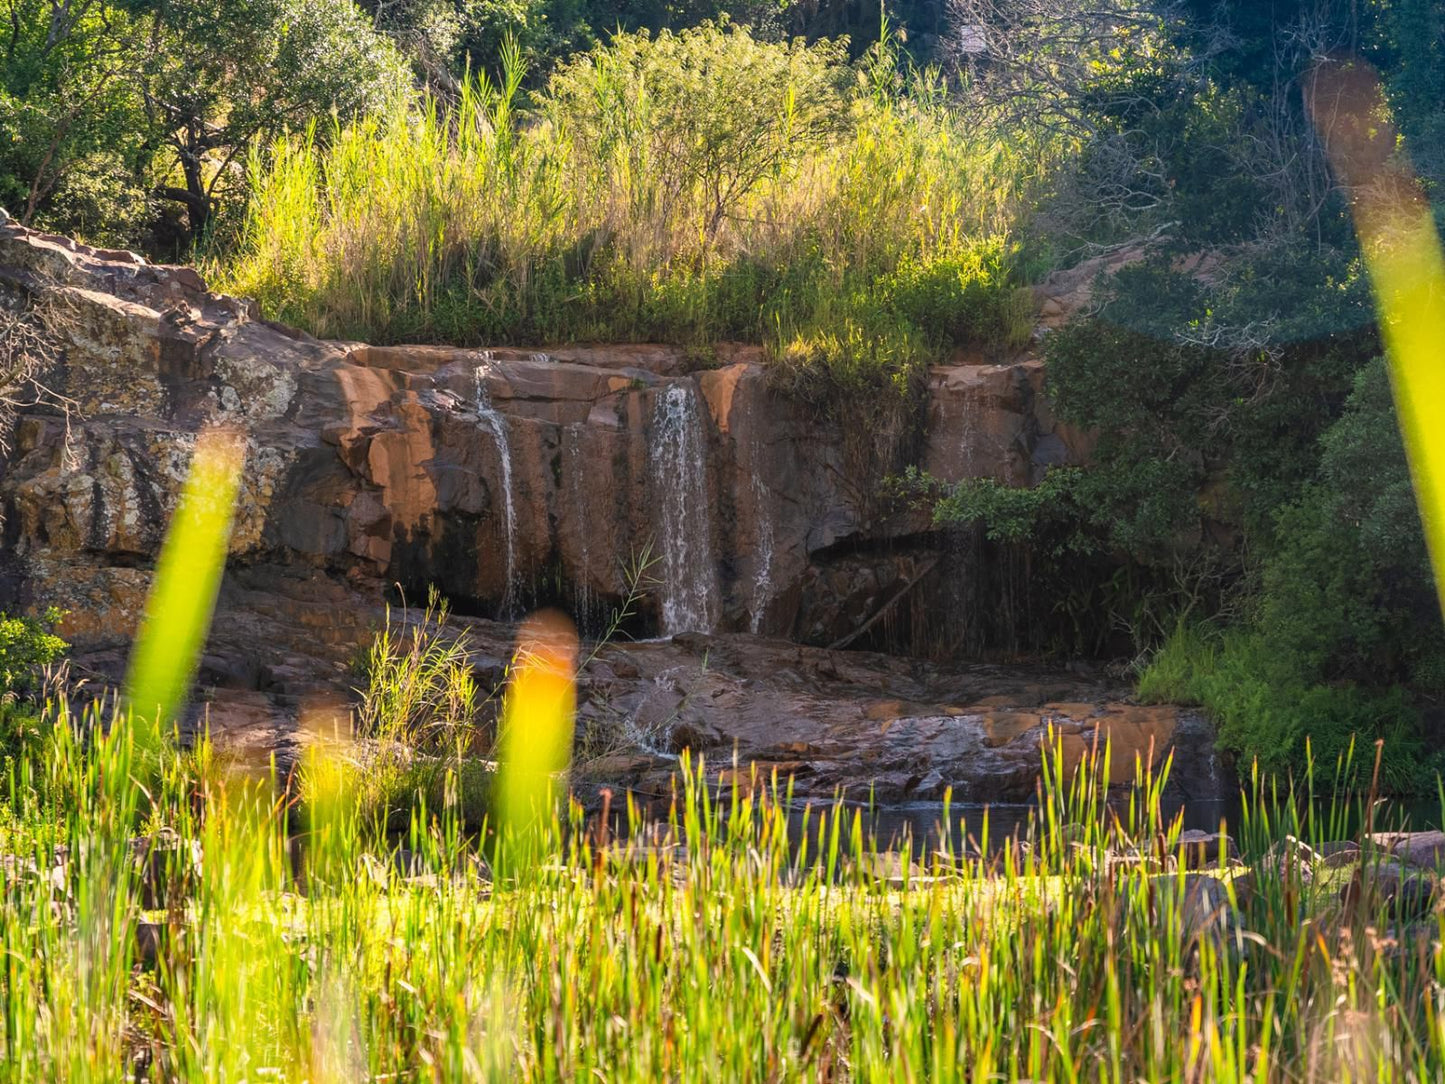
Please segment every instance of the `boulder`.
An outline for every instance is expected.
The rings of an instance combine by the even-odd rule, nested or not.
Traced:
[[[1306,885],[1313,883],[1315,868],[1320,858],[1314,850],[1293,836],[1287,835],[1270,847],[1254,866],[1253,870],[1256,876],[1263,876],[1291,883],[1300,883]]]
[[[1178,857],[1185,869],[1194,870],[1216,869],[1222,866],[1227,867],[1231,861],[1239,859],[1239,852],[1232,837],[1223,833],[1198,830],[1186,830],[1181,832],[1178,842]]]
[[[1375,833],[1371,838],[1372,842],[1408,865],[1436,870],[1445,869],[1445,832],[1434,830],[1413,832]]]

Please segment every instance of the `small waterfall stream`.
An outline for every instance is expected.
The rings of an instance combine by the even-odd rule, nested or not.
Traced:
[[[490,352],[483,352],[482,363],[475,368],[475,407],[479,424],[493,439],[500,459],[502,476],[506,574],[504,590],[499,612],[504,616],[510,616],[514,605],[517,581],[516,558],[516,544],[517,526],[514,493],[512,460],[506,420],[495,408],[486,389],[485,376],[491,364]]]
[[[755,581],[751,608],[750,631],[755,634],[760,633],[772,592],[772,570],[774,534],[770,517],[768,499],[770,492],[762,482],[754,464],[751,479],[757,528]]]
[[[710,537],[709,496],[705,464],[705,442],[696,389],[690,380],[672,382],[656,400],[649,456],[654,488],[662,573],[662,631],[668,635],[686,631],[711,631],[717,618],[717,579]]]
[[[591,529],[588,489],[586,484],[582,446],[584,425],[566,426],[563,437],[566,458],[564,473],[567,478],[568,500],[571,513],[576,519],[576,532],[580,543],[579,566],[572,577],[575,585],[578,623],[588,620],[594,600],[591,584],[591,565],[590,542]]]

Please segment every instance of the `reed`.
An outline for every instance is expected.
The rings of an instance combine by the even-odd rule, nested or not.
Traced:
[[[1438,912],[1409,927],[1385,902],[1363,915],[1340,905],[1341,880],[1261,873],[1260,857],[1286,834],[1317,842],[1362,822],[1364,799],[1315,803],[1313,778],[1295,794],[1256,778],[1236,833],[1253,875],[1222,867],[1192,875],[1110,858],[1130,848],[1157,858],[1179,852],[1179,825],[1162,814],[1166,774],[1140,772],[1122,801],[1108,801],[1107,749],[1072,773],[1058,743],[1047,749],[1039,807],[1019,843],[981,837],[972,848],[905,840],[894,853],[866,830],[865,810],[842,804],[798,810],[784,782],[680,761],[674,803],[658,823],[630,804],[625,828],[610,840],[573,805],[552,836],[550,859],[507,863],[508,832],[469,834],[458,802],[415,806],[406,832],[387,837],[354,801],[341,764],[314,759],[305,834],[272,789],[224,771],[206,754],[171,752],[149,788],[118,787],[137,755],[131,728],[52,703],[55,724],[42,756],[10,764],[1,843],[9,858],[0,921],[1,1078],[19,1080],[219,1079],[662,1080],[1435,1080],[1445,1066],[1445,965]],[[163,825],[204,850],[197,869],[184,845],[163,852],[164,900],[150,900],[157,867],[137,865],[132,837],[149,838]]]
[[[883,49],[860,74],[828,42],[808,48],[756,42],[743,30],[707,27],[654,39],[625,34],[568,66],[525,108],[519,97],[520,65],[514,59],[499,84],[473,78],[454,102],[399,100],[386,115],[288,137],[252,157],[253,195],[235,252],[215,265],[223,288],[257,297],[267,314],[325,336],[499,344],[595,340],[706,343],[726,339],[767,343],[775,353],[886,369],[923,363],[962,343],[1019,344],[1030,332],[1030,312],[1014,285],[1011,232],[1048,160],[1048,148],[981,130],[948,103],[929,74],[899,75],[896,54]],[[866,348],[837,349],[850,327]]]

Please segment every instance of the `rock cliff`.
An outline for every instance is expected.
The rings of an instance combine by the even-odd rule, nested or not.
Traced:
[[[71,419],[40,407],[17,418],[0,494],[11,565],[35,597],[53,598],[72,611],[70,635],[126,633],[198,427],[233,422],[248,433],[247,469],[231,556],[237,564],[280,563],[415,591],[434,582],[464,609],[503,617],[546,602],[564,604],[588,624],[627,591],[627,570],[650,549],[644,628],[661,632],[743,630],[826,643],[848,633],[915,571],[918,554],[877,547],[927,530],[918,513],[890,506],[878,493],[884,473],[914,461],[943,481],[983,476],[1026,485],[1047,465],[1074,459],[1077,442],[1053,422],[1042,398],[1040,362],[958,363],[931,373],[921,449],[905,449],[903,434],[860,434],[847,416],[829,416],[772,388],[758,348],[725,345],[699,370],[682,350],[659,346],[564,347],[542,352],[321,342],[257,318],[247,303],[209,293],[193,269],[150,265],[127,253],[102,252],[9,225],[0,228],[0,284],[12,306],[43,297],[60,351],[47,386],[77,404]]]
[[[703,367],[685,351],[663,346],[568,346],[541,352],[325,342],[263,320],[249,303],[209,292],[197,272],[94,249],[0,221],[0,306],[42,317],[50,348],[43,380],[52,400],[17,409],[0,475],[0,606],[59,605],[82,665],[114,678],[140,616],[159,544],[199,428],[230,423],[246,433],[247,461],[223,597],[201,679],[212,721],[255,750],[294,747],[299,717],[326,704],[344,711],[346,662],[382,617],[381,603],[396,584],[414,601],[435,583],[477,630],[482,672],[505,654],[505,619],[542,604],[561,605],[594,631],[629,590],[629,570],[650,554],[634,633],[713,634],[630,648],[585,678],[584,720],[611,714],[618,726],[638,728],[654,715],[667,721],[667,747],[739,749],[806,772],[819,789],[867,776],[897,795],[929,796],[954,783],[993,797],[1030,791],[1042,726],[1061,719],[1084,734],[1110,713],[1166,750],[1178,718],[1172,711],[1120,716],[1095,688],[995,678],[992,694],[978,671],[918,671],[919,663],[795,648],[783,640],[823,644],[848,636],[938,563],[926,519],[879,496],[882,476],[913,462],[945,482],[975,476],[1028,485],[1050,464],[1076,461],[1085,443],[1052,420],[1042,395],[1042,364],[961,359],[930,374],[921,433],[870,432],[775,389],[757,348],[722,345]]]

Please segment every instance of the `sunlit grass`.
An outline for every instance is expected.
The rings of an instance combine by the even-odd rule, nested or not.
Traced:
[[[493,882],[453,816],[417,813],[407,834],[379,837],[338,789],[309,812],[304,835],[265,789],[176,770],[122,824],[103,815],[102,775],[120,765],[119,746],[84,746],[66,737],[81,721],[65,718],[41,772],[18,767],[8,804],[47,863],[52,838],[92,854],[103,822],[120,832],[163,821],[204,846],[203,867],[190,883],[178,876],[163,910],[144,912],[125,846],[113,850],[123,875],[99,881],[93,858],[74,863],[55,879],[25,876],[8,882],[0,918],[7,959],[0,980],[5,1023],[0,1075],[8,1079],[260,1079],[623,1080],[1434,1080],[1445,1067],[1445,968],[1438,912],[1407,928],[1384,906],[1364,917],[1341,910],[1338,878],[1256,877],[1247,893],[1236,869],[1200,873],[1220,887],[1207,898],[1184,875],[1111,855],[1176,853],[1179,827],[1161,815],[1164,778],[1139,778],[1129,802],[1105,804],[1101,767],[1068,777],[1059,754],[1047,758],[1044,799],[1022,847],[994,838],[977,852],[946,843],[884,856],[851,807],[790,811],[784,784],[717,781],[716,771],[682,764],[675,802],[653,832],[636,823],[604,847],[575,808],[560,821],[555,857]],[[1236,834],[1248,860],[1285,833],[1327,839],[1359,810],[1336,805],[1333,825],[1306,802],[1260,785]],[[155,960],[136,967],[137,922],[160,944]]]
[[[515,98],[515,84],[468,83],[453,107],[403,101],[386,117],[284,139],[251,164],[254,193],[237,251],[218,266],[222,288],[259,298],[267,314],[325,336],[495,344],[654,340],[707,345],[725,339],[763,342],[794,363],[837,369],[845,383],[908,370],[964,343],[1019,346],[1031,331],[1031,310],[1014,279],[1010,236],[1028,192],[1046,168],[1047,149],[987,133],[949,104],[926,76],[891,89],[892,67],[871,94],[856,90],[835,105],[837,123],[826,139],[804,141],[736,194],[720,221],[706,185],[675,163],[677,147],[610,82],[608,63],[598,62],[594,82],[572,97],[544,95],[525,112]],[[699,134],[715,120],[698,116]]]

